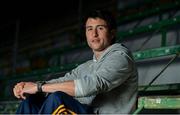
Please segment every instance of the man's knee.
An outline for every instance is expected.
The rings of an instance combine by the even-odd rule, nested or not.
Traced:
[[[55,92],[54,92],[48,95],[51,97],[56,97],[59,96],[57,97],[62,96],[68,95],[66,93],[59,91]]]

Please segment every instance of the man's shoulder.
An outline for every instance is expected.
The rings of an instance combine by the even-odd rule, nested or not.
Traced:
[[[111,54],[109,55],[116,54],[123,54],[121,53],[129,54],[130,50],[124,45],[120,43],[116,43],[114,44],[110,47],[109,48],[105,53],[106,54]]]
[[[112,45],[114,47],[111,47],[117,49],[122,50],[129,50],[127,46],[121,43],[116,43]]]

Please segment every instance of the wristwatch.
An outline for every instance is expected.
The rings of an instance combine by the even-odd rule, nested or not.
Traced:
[[[43,81],[38,81],[36,82],[37,84],[37,92],[42,92],[42,86],[47,82]]]

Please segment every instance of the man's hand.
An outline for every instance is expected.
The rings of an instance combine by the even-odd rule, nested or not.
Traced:
[[[20,95],[22,91],[25,84],[25,82],[19,82],[21,83],[17,83],[13,89],[13,90],[15,97],[20,98],[22,97]]]
[[[32,82],[20,82],[19,84],[18,82],[16,86],[15,84],[15,88],[14,86],[13,90],[15,97],[23,99],[25,99],[27,98],[23,95],[26,94],[35,94],[37,91],[37,84]]]

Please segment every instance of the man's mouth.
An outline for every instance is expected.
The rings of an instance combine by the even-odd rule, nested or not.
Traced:
[[[100,40],[99,39],[95,39],[91,41],[94,43],[95,42],[100,42]]]

